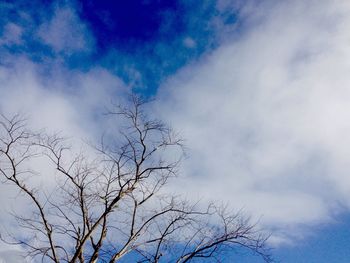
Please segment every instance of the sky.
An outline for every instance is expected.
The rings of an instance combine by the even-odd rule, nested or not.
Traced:
[[[75,1],[20,0],[8,1],[0,0],[0,112],[5,114],[24,113],[29,116],[30,126],[62,131],[70,137],[96,140],[107,126],[101,117],[106,105],[114,101],[123,101],[130,91],[155,100],[149,111],[172,125],[186,139],[187,153],[179,179],[168,189],[194,199],[221,200],[234,209],[242,209],[259,220],[260,224],[272,233],[270,240],[275,258],[281,262],[334,263],[348,262],[350,257],[350,166],[350,78],[350,2],[346,0],[283,0],[219,0],[187,1],[183,0]],[[0,262],[16,256],[16,249],[1,245],[0,250]],[[2,186],[0,194],[3,211],[11,208],[11,202],[6,202],[9,191]],[[10,222],[10,218],[2,213],[0,222]],[[255,262],[251,257],[247,257],[245,262]]]

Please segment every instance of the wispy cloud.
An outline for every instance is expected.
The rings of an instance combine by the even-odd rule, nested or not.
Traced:
[[[71,54],[74,52],[83,52],[90,51],[93,45],[93,39],[84,23],[81,21],[73,8],[68,6],[69,7],[56,7],[53,15],[49,21],[43,23],[38,30],[38,35],[42,40],[46,44],[53,48],[55,52],[62,52],[67,54]]]

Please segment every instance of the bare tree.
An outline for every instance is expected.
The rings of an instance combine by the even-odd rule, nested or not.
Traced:
[[[57,135],[36,134],[26,129],[26,121],[18,115],[8,118],[1,115],[0,124],[0,172],[4,183],[14,186],[32,205],[30,214],[14,214],[16,220],[27,234],[26,238],[8,234],[1,237],[5,242],[20,245],[27,251],[27,255],[37,261],[48,262],[174,262],[181,263],[207,259],[219,262],[223,252],[230,253],[240,247],[254,252],[267,262],[271,260],[266,249],[266,237],[240,212],[230,215],[225,208],[212,203],[203,208],[203,204],[192,203],[179,197],[167,194],[163,187],[177,174],[177,168],[181,157],[175,159],[172,149],[182,149],[182,142],[170,128],[160,121],[148,119],[143,110],[143,100],[132,96],[132,107],[117,107],[108,114],[120,120],[120,130],[113,140],[110,136],[103,137],[100,145],[93,147],[94,156],[84,153],[75,154],[66,140]],[[51,190],[34,187],[30,179],[36,175],[36,170],[27,166],[36,158],[44,158],[54,166],[56,172],[52,175],[46,174],[41,176],[56,177],[56,186]]]

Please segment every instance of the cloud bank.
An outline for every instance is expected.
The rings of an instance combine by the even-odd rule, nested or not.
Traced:
[[[267,226],[285,231],[287,235],[302,234],[290,229],[331,220],[333,216],[349,206],[350,194],[349,160],[350,156],[350,82],[349,78],[350,66],[350,4],[346,1],[266,1],[243,6],[240,19],[245,30],[239,34],[227,36],[227,41],[216,50],[196,63],[185,68],[166,82],[159,91],[159,109],[164,118],[170,120],[173,126],[179,129],[187,141],[189,156],[184,167],[185,175],[180,187],[188,193],[229,202],[234,207],[241,207],[257,216],[262,216],[261,221]],[[222,1],[223,8],[229,7],[229,1]]]

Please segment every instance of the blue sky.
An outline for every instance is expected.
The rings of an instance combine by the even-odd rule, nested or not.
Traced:
[[[223,0],[187,1],[183,0],[71,1],[0,1],[0,111],[7,113],[24,112],[29,115],[33,126],[63,131],[73,137],[94,139],[98,137],[104,124],[99,117],[103,110],[103,105],[113,100],[123,100],[131,90],[148,97],[157,98],[151,112],[171,123],[186,139],[190,153],[182,168],[182,175],[171,190],[193,198],[223,200],[235,209],[243,209],[261,222],[262,226],[272,232],[271,243],[275,257],[282,262],[331,262],[338,263],[349,262],[350,254],[350,184],[349,171],[350,151],[349,76],[350,46],[350,4],[345,1],[308,1],[296,0],[276,1],[272,0],[258,1]],[[9,252],[0,247],[0,257]],[[244,262],[256,262],[249,256]]]
[[[126,2],[96,1],[73,1],[52,3],[43,1],[36,1],[29,3],[25,1],[15,1],[14,6],[10,7],[13,3],[4,4],[2,10],[6,18],[2,23],[6,23],[8,18],[18,23],[27,25],[22,36],[24,42],[19,45],[7,45],[7,51],[29,55],[32,60],[51,59],[57,57],[57,53],[39,39],[32,37],[33,30],[55,15],[56,11],[61,8],[69,8],[83,26],[86,40],[86,46],[84,50],[77,50],[64,55],[64,62],[67,67],[82,70],[87,70],[96,65],[100,65],[112,71],[120,77],[128,84],[132,84],[135,89],[143,89],[147,93],[154,94],[160,82],[183,66],[218,44],[216,25],[211,25],[208,21],[216,15],[215,8],[215,2],[209,1],[201,3],[193,1],[135,1]],[[235,22],[234,15],[223,15],[224,23],[231,24]],[[31,20],[29,24],[19,13],[25,9]]]

